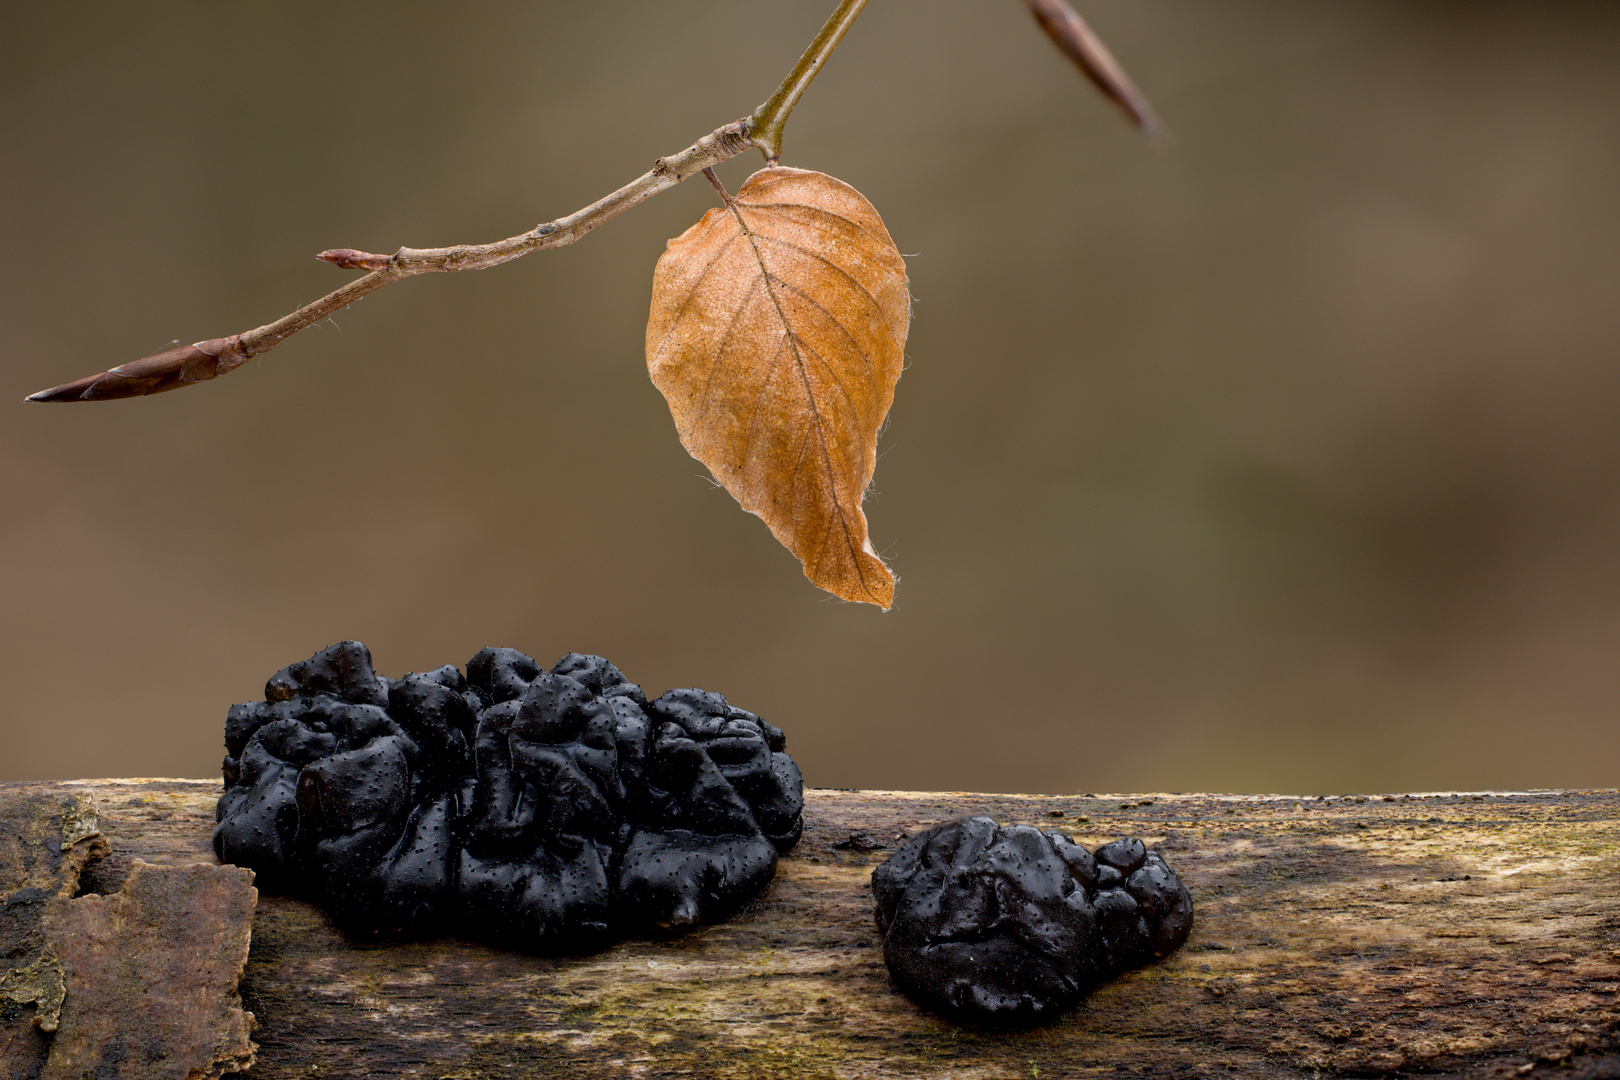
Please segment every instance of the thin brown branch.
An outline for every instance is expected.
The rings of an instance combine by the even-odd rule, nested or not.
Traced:
[[[238,334],[175,348],[28,396],[27,401],[94,401],[147,395],[210,380],[235,368],[366,295],[397,280],[425,273],[486,269],[540,250],[570,245],[597,226],[646,199],[749,148],[752,121],[746,117],[715,130],[678,153],[659,159],[651,170],[606,197],[567,216],[541,224],[520,235],[489,244],[417,249],[403,247],[389,257],[348,249],[333,249],[316,256],[341,267],[371,272],[272,323]]]
[[[768,164],[776,164],[780,158],[782,134],[787,120],[805,91],[814,79],[866,4],[867,0],[842,0],[774,94],[752,114],[752,142],[763,151]]]
[[[598,225],[670,186],[739,154],[750,145],[759,146],[772,164],[779,158],[783,126],[797,103],[868,0],[842,0],[777,91],[752,115],[717,129],[678,154],[659,159],[652,170],[602,199],[566,217],[539,225],[523,234],[489,244],[420,249],[401,248],[390,256],[342,248],[322,252],[316,257],[343,268],[369,271],[362,277],[273,322],[242,333],[180,346],[28,396],[27,400],[48,402],[105,400],[146,395],[206,381],[230,371],[375,290],[400,279],[424,273],[484,269],[516,259],[537,250],[570,245]],[[1159,127],[1149,105],[1099,39],[1064,0],[1024,0],[1046,33],[1106,95],[1118,103],[1149,135],[1156,135]]]
[[[1150,105],[1101,40],[1065,0],[1023,0],[1039,25],[1053,42],[1103,94],[1115,102],[1147,136],[1156,140],[1163,131]]]

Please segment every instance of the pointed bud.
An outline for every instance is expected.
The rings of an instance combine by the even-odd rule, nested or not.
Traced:
[[[1065,0],[1024,0],[1039,25],[1053,42],[1103,94],[1120,106],[1140,129],[1151,138],[1157,139],[1162,131],[1152,108],[1100,39]]]
[[[317,254],[316,258],[346,269],[361,269],[369,271],[376,271],[386,269],[390,262],[390,256],[368,253],[352,249],[331,249]]]
[[[239,366],[249,358],[238,334],[225,338],[212,339],[163,351],[100,373],[30,395],[26,400],[45,402],[108,400],[148,395],[212,379]]]

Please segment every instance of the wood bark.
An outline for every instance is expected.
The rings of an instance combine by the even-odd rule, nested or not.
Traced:
[[[1430,1075],[1620,1077],[1620,791],[1416,795],[1320,799],[1212,795],[1036,796],[817,790],[807,793],[806,832],[767,891],[734,920],[664,940],[629,940],[593,957],[539,958],[457,941],[395,942],[346,938],[310,903],[261,895],[240,992],[257,1019],[258,1058],[247,1077],[949,1077]],[[1158,848],[1191,888],[1197,910],[1190,941],[1173,957],[1108,984],[1053,1027],[1017,1033],[962,1028],[925,1013],[889,985],[872,921],[868,875],[907,832],[970,812],[1066,831],[1088,845],[1133,835]],[[116,892],[135,858],[158,865],[213,861],[209,843],[217,781],[109,780],[57,785],[94,795],[111,852],[84,871],[87,888]],[[854,833],[870,833],[885,850],[836,849]]]
[[[237,989],[247,957],[256,894],[249,870],[186,857],[181,865],[152,865],[135,858],[121,864],[117,887],[91,888],[84,871],[107,858],[109,846],[100,830],[93,796],[81,787],[0,785],[0,1078],[23,1080],[210,1080],[252,1065],[251,1016],[242,1009]]]

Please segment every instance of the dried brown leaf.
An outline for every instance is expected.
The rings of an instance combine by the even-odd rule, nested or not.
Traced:
[[[726,207],[710,210],[697,224],[672,241],[656,266],[646,343],[649,374],[668,402],[682,443],[748,511],[762,518],[780,542],[799,558],[810,581],[843,599],[891,606],[895,580],[869,541],[861,500],[875,470],[877,439],[902,369],[910,302],[903,260],[873,206],[849,185],[819,172],[770,166],[752,175]]]

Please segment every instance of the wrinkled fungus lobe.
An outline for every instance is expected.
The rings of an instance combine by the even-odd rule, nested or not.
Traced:
[[[1160,857],[1136,839],[1114,841],[1091,852],[1062,835],[1025,826],[1000,827],[986,816],[944,822],[912,837],[873,872],[872,881],[885,961],[896,984],[921,1004],[953,1018],[1002,1025],[1046,1023],[1111,977],[1173,952],[1184,941],[1192,923],[1192,901],[1186,888]]]
[[[394,680],[376,675],[365,645],[342,642],[277,672],[266,684],[265,701],[232,706],[227,715],[224,779],[213,842],[220,860],[254,868],[260,888],[314,898],[350,931],[454,934],[536,952],[585,952],[603,948],[617,936],[722,920],[762,890],[802,831],[802,779],[777,727],[705,690],[673,690],[652,701],[601,657],[568,654],[548,671],[517,650],[486,647],[468,662],[465,675],[452,665]]]

